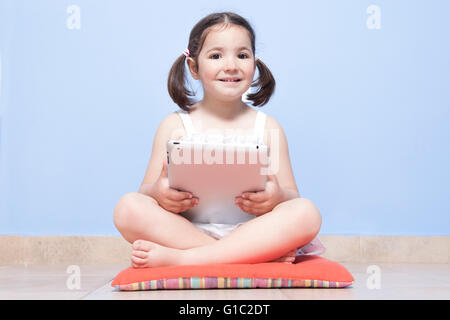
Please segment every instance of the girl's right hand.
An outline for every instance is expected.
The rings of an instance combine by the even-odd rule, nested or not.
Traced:
[[[166,160],[163,163],[163,167],[160,176],[157,181],[153,185],[151,194],[153,198],[155,198],[161,207],[168,211],[175,213],[183,212],[193,207],[198,204],[198,198],[193,196],[190,192],[178,191],[176,189],[170,188],[169,184],[168,175],[168,166]]]

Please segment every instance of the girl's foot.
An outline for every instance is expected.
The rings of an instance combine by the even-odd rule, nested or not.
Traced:
[[[182,264],[181,256],[183,250],[166,247],[146,240],[136,240],[133,244],[133,250],[131,260],[132,267],[137,268],[162,267],[165,266],[178,265]],[[296,250],[292,250],[281,257],[269,262],[277,262],[291,264],[294,262],[296,255]]]
[[[133,244],[133,250],[131,259],[132,267],[137,268],[160,267],[166,266],[177,265],[181,264],[181,250],[162,246],[158,244],[149,241],[143,240],[136,240]]]
[[[286,254],[281,257],[271,261],[269,262],[279,262],[288,264],[292,264],[295,260],[296,256],[296,249],[290,251]]]

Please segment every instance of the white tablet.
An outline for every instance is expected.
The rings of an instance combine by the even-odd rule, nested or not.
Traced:
[[[269,149],[266,145],[199,142],[178,140],[168,140],[167,145],[168,175],[170,187],[182,191],[188,191],[199,198],[199,205],[208,207],[226,204],[233,207],[235,197],[249,191],[253,192],[264,190],[267,178]]]

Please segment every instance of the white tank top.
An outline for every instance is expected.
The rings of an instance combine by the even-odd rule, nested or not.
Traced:
[[[210,134],[197,131],[194,127],[188,112],[184,110],[179,110],[177,112],[181,118],[187,135],[181,139],[185,140],[227,142],[231,142],[235,141],[256,143],[260,144],[264,144],[264,133],[266,118],[266,114],[258,110],[254,124],[253,135],[236,135]],[[226,224],[236,224],[248,221],[255,217],[242,211],[238,206],[233,205],[228,207],[219,206],[215,207],[212,206],[206,209],[198,210],[198,207],[194,207],[180,214],[192,222],[203,223]]]

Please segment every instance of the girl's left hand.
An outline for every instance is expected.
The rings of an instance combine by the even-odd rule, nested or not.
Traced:
[[[242,211],[252,215],[259,216],[268,212],[272,211],[273,208],[281,202],[283,201],[283,191],[279,185],[276,175],[269,175],[265,186],[265,190],[257,192],[245,192],[240,196],[235,197],[235,204],[240,207]]]

